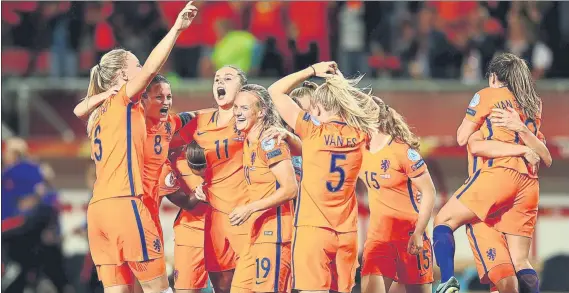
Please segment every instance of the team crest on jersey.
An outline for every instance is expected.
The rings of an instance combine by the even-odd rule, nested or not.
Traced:
[[[420,160],[421,159],[421,155],[415,150],[410,148],[407,152],[408,159],[412,161],[412,162],[416,162]]]
[[[158,239],[155,239],[153,243],[154,249],[158,252],[162,251],[161,250],[161,244],[160,239],[156,238]]]
[[[480,95],[477,93],[476,93],[471,100],[469,104],[469,107],[477,107],[475,106],[479,105],[480,101]]]
[[[486,253],[487,257],[490,261],[494,261],[496,256],[496,249],[494,248],[489,248]]]
[[[166,176],[165,181],[165,185],[168,187],[174,187],[176,179],[175,173],[171,172]]]
[[[261,146],[264,151],[269,151],[275,148],[276,144],[275,140],[273,139],[268,139],[270,140],[266,140],[261,143]]]
[[[253,165],[255,161],[256,157],[256,152],[252,152],[251,157],[251,165]]]
[[[171,139],[172,133],[171,124],[170,122],[166,122],[165,127],[168,137],[168,139]]]
[[[386,159],[382,160],[381,165],[381,169],[384,171],[382,172],[386,172],[390,165],[390,161]]]

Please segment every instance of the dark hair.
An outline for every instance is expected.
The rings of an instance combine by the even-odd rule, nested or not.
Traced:
[[[252,94],[257,97],[257,102],[256,104],[257,108],[264,112],[265,114],[261,119],[262,126],[262,130],[265,130],[273,126],[282,127],[281,122],[281,118],[276,109],[271,98],[269,93],[267,89],[262,86],[255,84],[249,84],[241,87],[240,92],[248,92]]]
[[[527,118],[536,119],[540,112],[541,104],[541,100],[536,91],[534,82],[531,73],[525,61],[514,54],[508,53],[502,53],[494,57],[489,64],[488,68],[487,75],[495,74],[496,78],[506,86],[514,96],[518,104],[522,109]]]
[[[239,68],[233,65],[226,65],[222,67],[231,68],[237,71],[237,74],[240,80],[241,87],[248,84],[248,80],[245,72]]]
[[[155,84],[164,83],[170,85],[170,83],[165,76],[161,75],[162,74],[157,74],[151,81],[146,88],[146,89],[143,95],[144,95],[145,98],[148,98],[147,94]]]
[[[300,106],[300,104],[298,100],[298,98],[308,95],[312,95],[317,88],[319,86],[315,83],[310,81],[304,81],[302,85],[299,87],[292,90],[289,96]]]
[[[193,170],[200,171],[206,168],[207,164],[204,150],[195,140],[188,144],[186,152],[186,159],[189,167]]]

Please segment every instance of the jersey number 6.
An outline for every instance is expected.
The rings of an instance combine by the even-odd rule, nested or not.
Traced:
[[[98,151],[95,151],[94,153],[94,157],[96,161],[101,161],[103,152],[102,147],[102,142],[98,137],[101,131],[101,126],[99,125],[97,125],[94,132],[94,142],[93,140],[94,145],[98,146]]]
[[[329,192],[336,192],[341,189],[344,183],[345,179],[345,172],[343,168],[337,165],[339,159],[340,160],[346,160],[346,155],[344,154],[338,154],[332,153],[331,156],[330,169],[329,173],[338,173],[339,177],[340,177],[336,186],[333,186],[332,182],[328,181],[326,182],[326,186]]]

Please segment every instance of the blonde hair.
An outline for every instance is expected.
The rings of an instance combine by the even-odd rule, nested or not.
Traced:
[[[262,123],[261,131],[266,130],[271,127],[275,127],[284,128],[281,122],[282,120],[275,107],[273,102],[267,89],[262,86],[255,84],[248,84],[243,86],[242,86],[239,92],[247,92],[252,94],[257,97],[257,101],[255,105],[259,110],[265,112],[261,119],[261,125]]]
[[[298,99],[305,96],[312,96],[318,86],[316,83],[309,81],[304,81],[302,85],[299,87],[292,90],[289,96],[300,106],[300,103]]]
[[[90,80],[86,99],[92,96],[105,92],[118,83],[118,71],[125,68],[129,52],[129,51],[122,49],[115,49],[103,55],[99,63],[91,68],[90,75]],[[99,115],[99,106],[93,111],[89,117],[87,125],[87,133],[90,138],[93,125]]]
[[[329,78],[326,78],[325,82],[316,89],[311,97],[311,106],[320,105],[327,111],[339,116],[350,126],[363,131],[369,135],[377,131],[378,127],[378,123],[377,119],[379,111],[379,107],[370,96],[362,93],[356,86],[363,76],[353,79],[346,79],[340,76],[335,75]]]
[[[405,121],[402,115],[389,106],[381,99],[377,97],[373,96],[372,97],[375,102],[379,107],[379,113],[378,117],[379,121],[379,126],[378,128],[379,132],[384,133],[390,135],[394,139],[400,142],[404,143],[408,145],[413,149],[418,150],[420,146],[419,138],[411,131],[408,125]]]
[[[514,96],[518,104],[522,109],[527,118],[536,119],[541,111],[541,100],[536,91],[534,82],[531,73],[525,61],[514,54],[508,53],[503,53],[495,56],[491,61],[488,67],[488,74],[495,74],[496,78],[506,86]]]

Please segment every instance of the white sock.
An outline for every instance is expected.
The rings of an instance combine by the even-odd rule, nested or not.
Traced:
[[[172,288],[169,287],[165,290],[161,291],[161,293],[174,293],[172,289]]]

